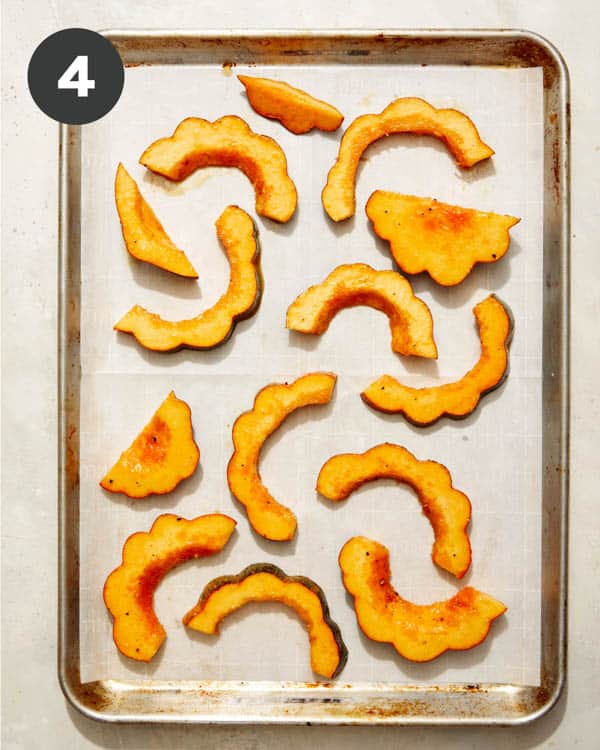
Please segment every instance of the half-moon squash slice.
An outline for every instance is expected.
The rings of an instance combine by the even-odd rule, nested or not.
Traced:
[[[508,249],[510,240],[509,229],[521,220],[515,217],[446,204],[432,199],[377,190],[371,195],[366,206],[366,212],[377,235],[390,243],[391,254],[402,271],[409,274],[428,273],[434,281],[441,285],[450,286],[458,284],[463,281],[477,263],[493,263],[503,257]]]
[[[434,461],[421,461],[403,447],[385,442],[361,454],[340,454],[332,457],[322,467],[317,480],[317,491],[329,500],[338,501],[347,499],[351,493],[364,484],[379,479],[386,478],[407,484],[416,492],[424,513],[431,524],[435,539],[432,550],[432,558],[435,564],[459,578],[463,577],[471,562],[471,547],[466,531],[471,515],[471,504],[467,496],[452,486],[452,478],[446,467]]]
[[[103,488],[114,493],[122,493],[131,498],[144,498],[152,494],[162,495],[170,492],[183,480],[191,476],[196,470],[200,455],[199,450],[194,440],[190,409],[187,403],[177,398],[172,390],[145,427],[99,483]]]
[[[354,598],[354,605],[358,624],[365,635],[374,641],[391,643],[401,656],[415,662],[424,662],[432,660],[448,650],[467,650],[480,644],[487,637],[492,621],[507,611],[506,606],[490,596],[471,587],[465,587],[450,599],[427,605],[417,605],[402,598],[392,587],[389,560],[389,551],[384,545],[364,537],[353,537],[343,547],[339,556],[339,564],[342,571],[344,586]]]
[[[154,212],[142,195],[135,180],[130,176],[121,162],[118,166],[115,181],[115,201],[121,224],[123,237],[129,254],[137,259],[151,264],[180,276],[197,279],[198,274],[184,252],[171,241]]]
[[[172,136],[160,139],[149,146],[140,157],[140,163],[152,171],[174,181],[181,181],[199,168],[214,166],[237,167],[246,175],[253,185],[256,193],[256,210],[258,214],[279,222],[287,222],[295,212],[297,201],[296,187],[288,174],[285,154],[277,142],[270,137],[253,132],[244,120],[234,115],[229,115],[212,122],[199,118],[186,118],[177,127]]]
[[[493,155],[494,151],[482,141],[474,124],[465,114],[453,109],[436,109],[421,98],[401,98],[392,102],[379,114],[362,115],[353,121],[343,134],[336,162],[329,172],[327,182],[322,192],[322,201],[326,212],[335,222],[350,218],[355,212],[355,187],[356,173],[362,154],[369,145],[385,136],[402,133],[409,133],[434,136],[442,140],[451,152],[459,166],[468,168]]]
[[[251,316],[258,308],[262,291],[262,285],[259,266],[259,248],[254,223],[247,213],[237,206],[228,206],[216,222],[217,235],[223,246],[230,264],[230,278],[227,290],[215,305],[191,319],[175,321],[166,320],[136,304],[114,327],[117,331],[132,334],[143,347],[154,351],[172,352],[182,348],[197,349],[210,349],[222,344],[230,337],[237,322]]]
[[[343,116],[341,112],[333,106],[312,96],[303,90],[294,87],[284,82],[266,78],[238,75],[238,79],[245,87],[249,102],[254,110],[264,117],[277,120],[287,129],[295,134],[304,134],[315,128],[324,131],[334,131],[342,124]]]
[[[137,532],[127,539],[123,548],[122,564],[108,576],[104,586],[103,595],[106,606],[114,619],[113,628],[114,642],[121,653],[130,658],[147,662],[153,658],[166,638],[166,634],[153,609],[153,596],[155,590],[165,575],[173,568],[187,561],[215,554],[226,545],[234,530],[236,523],[232,518],[221,514],[204,515],[190,520],[171,514],[163,514],[155,520],[149,532]]]
[[[392,350],[399,354],[436,359],[437,349],[433,336],[433,320],[429,309],[425,302],[414,295],[410,282],[397,272],[376,270],[366,264],[354,263],[337,266],[321,284],[310,287],[296,298],[287,311],[286,325],[288,329],[307,334],[319,335],[325,332],[334,316],[342,309],[357,306],[368,306],[383,312],[388,316],[392,337]]]
[[[249,522],[258,534],[273,541],[287,541],[293,538],[297,523],[295,515],[289,508],[275,500],[263,483],[258,468],[260,452],[265,441],[282,423],[289,414],[301,407],[328,403],[332,396],[337,377],[330,373],[321,372],[306,374],[290,384],[273,384],[265,386],[255,397],[253,408],[239,416],[234,423],[232,433],[234,451],[227,467],[228,484],[233,495],[245,507]]]
[[[220,577],[210,582],[205,588],[197,605],[184,616],[183,621],[189,628],[207,634],[218,634],[219,623],[230,614],[250,602],[279,602],[295,610],[307,629],[310,641],[311,667],[315,673],[329,679],[338,675],[346,663],[347,651],[338,626],[330,617],[328,604],[321,588],[313,580],[300,576],[289,576],[276,566],[266,563],[251,564],[238,575]]]
[[[473,368],[458,381],[436,386],[421,388],[412,388],[404,385],[391,375],[385,375],[372,383],[361,395],[362,399],[377,410],[388,413],[401,413],[409,421],[418,426],[430,425],[443,416],[459,419],[465,417],[474,411],[482,396],[500,386],[508,374],[508,352],[513,326],[512,317],[507,307],[493,294],[475,306],[473,310],[478,327],[481,347],[480,358]]]

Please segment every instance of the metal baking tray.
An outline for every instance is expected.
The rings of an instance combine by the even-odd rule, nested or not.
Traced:
[[[127,65],[230,64],[264,63],[327,64],[461,65],[543,68],[544,100],[543,386],[543,425],[541,678],[539,686],[500,684],[409,686],[372,684],[187,681],[178,682],[109,680],[81,683],[79,664],[79,566],[80,270],[81,152],[79,127],[60,126],[59,297],[59,628],[58,669],[61,686],[68,700],[86,716],[108,722],[148,722],[401,725],[406,724],[463,724],[514,725],[531,721],[547,712],[557,701],[565,680],[566,648],[566,571],[568,478],[569,86],[567,69],[558,51],[544,39],[527,31],[463,30],[273,32],[196,31],[105,31]]]

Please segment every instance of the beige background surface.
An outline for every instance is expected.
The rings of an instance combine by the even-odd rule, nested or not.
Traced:
[[[306,747],[315,743],[352,749],[366,743],[379,748],[401,748],[416,743],[428,748],[498,747],[508,741],[515,747],[596,747],[600,697],[600,660],[597,653],[598,579],[600,568],[597,443],[600,408],[595,382],[599,364],[597,325],[600,307],[596,281],[600,264],[595,244],[600,164],[600,114],[596,93],[600,87],[600,62],[596,37],[600,16],[595,2],[488,2],[431,3],[426,7],[405,7],[395,2],[326,4],[308,1],[290,11],[277,2],[237,3],[219,6],[202,2],[77,2],[66,0],[47,3],[10,1],[2,3],[3,93],[2,259],[3,359],[2,588],[2,746],[8,748],[191,748],[200,745],[210,748]],[[572,241],[572,456],[569,669],[568,689],[555,710],[532,726],[520,729],[435,728],[431,729],[113,727],[93,723],[67,707],[57,683],[55,664],[56,618],[56,505],[55,482],[56,448],[56,291],[57,127],[37,110],[26,89],[26,65],[36,45],[51,32],[71,25],[93,28],[120,27],[260,28],[279,27],[507,27],[532,29],[548,37],[565,55],[572,77],[573,236]]]

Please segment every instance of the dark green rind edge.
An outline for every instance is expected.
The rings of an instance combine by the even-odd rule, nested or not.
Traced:
[[[270,573],[285,582],[300,584],[318,596],[322,609],[324,620],[332,632],[338,648],[339,663],[331,678],[337,677],[343,669],[347,661],[348,655],[348,650],[343,640],[340,628],[331,617],[330,610],[324,592],[316,582],[304,576],[291,576],[275,565],[270,563],[255,563],[248,566],[236,575],[226,575],[215,578],[206,585],[195,608],[202,607],[212,594],[225,585],[239,583],[251,576],[258,573]]]

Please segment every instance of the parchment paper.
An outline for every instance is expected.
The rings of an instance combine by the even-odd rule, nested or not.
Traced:
[[[358,178],[356,217],[336,226],[324,215],[319,196],[337,151],[340,134],[296,136],[253,112],[238,81],[218,66],[129,68],[121,101],[107,117],[83,129],[81,507],[81,679],[117,678],[275,680],[312,680],[307,634],[294,614],[279,606],[250,605],[227,619],[218,638],[187,633],[180,620],[212,577],[237,572],[252,562],[272,561],[289,573],[310,576],[323,587],[350,652],[342,680],[429,683],[494,681],[537,684],[539,680],[540,602],[542,231],[542,78],[540,69],[519,70],[374,66],[295,67],[235,68],[236,73],[273,76],[308,90],[342,108],[347,126],[358,114],[381,111],[396,96],[421,96],[439,107],[455,107],[469,114],[497,155],[468,172],[458,168],[444,146],[432,138],[397,136],[369,148]],[[427,276],[414,279],[414,289],[432,309],[439,352],[438,363],[393,355],[386,316],[366,308],[341,311],[322,337],[304,337],[285,330],[285,310],[297,295],[341,263],[362,261],[382,270],[393,266],[386,244],[374,238],[363,210],[367,197],[377,188],[436,198],[451,203],[520,216],[507,256],[496,264],[477,268],[464,283],[450,290],[437,287]],[[357,533],[372,537],[390,547],[394,586],[406,598],[423,604],[447,597],[468,583],[504,601],[509,609],[482,646],[421,665],[405,662],[390,646],[369,641],[359,632],[350,599],[343,590],[336,556],[344,542]],[[189,518],[220,510],[238,519],[237,533],[221,555],[179,567],[165,578],[155,596],[156,611],[168,633],[167,643],[149,666],[121,657],[111,639],[112,624],[101,597],[105,578],[120,562],[123,543],[132,532],[149,529],[156,515],[171,511]],[[196,115],[212,120],[230,112],[244,117],[253,129],[276,138],[285,151],[299,194],[299,209],[291,223],[281,226],[255,216],[253,188],[240,171],[214,168],[198,171],[182,184],[172,184],[145,171],[136,161],[149,142],[171,133],[182,117]],[[329,456],[344,451],[359,452],[381,441],[399,442],[419,457],[441,461],[472,502],[472,568],[460,584],[431,563],[432,532],[412,491],[389,481],[371,484],[335,507],[317,497],[314,488],[318,471]],[[260,234],[265,290],[257,315],[239,325],[229,343],[211,352],[149,353],[130,337],[114,332],[111,327],[135,302],[168,318],[192,317],[216,301],[227,285],[228,267],[214,231],[214,221],[229,203],[239,204],[256,219]],[[271,543],[256,537],[227,487],[225,469],[232,450],[230,431],[236,416],[250,408],[256,391],[269,382],[290,380],[314,370],[331,370],[339,375],[336,395],[330,406],[305,408],[289,418],[264,448],[260,470],[270,491],[298,514],[298,536],[292,544]],[[358,395],[369,382],[387,372],[414,386],[460,378],[478,358],[479,344],[471,308],[493,290],[510,306],[516,318],[508,381],[463,422],[444,420],[427,429],[414,428],[398,417],[380,415],[364,405]],[[172,388],[191,405],[202,468],[170,495],[138,502],[105,493],[97,484]],[[112,194],[117,162],[123,161],[175,242],[185,250],[201,275],[198,282],[181,279],[127,257]]]

